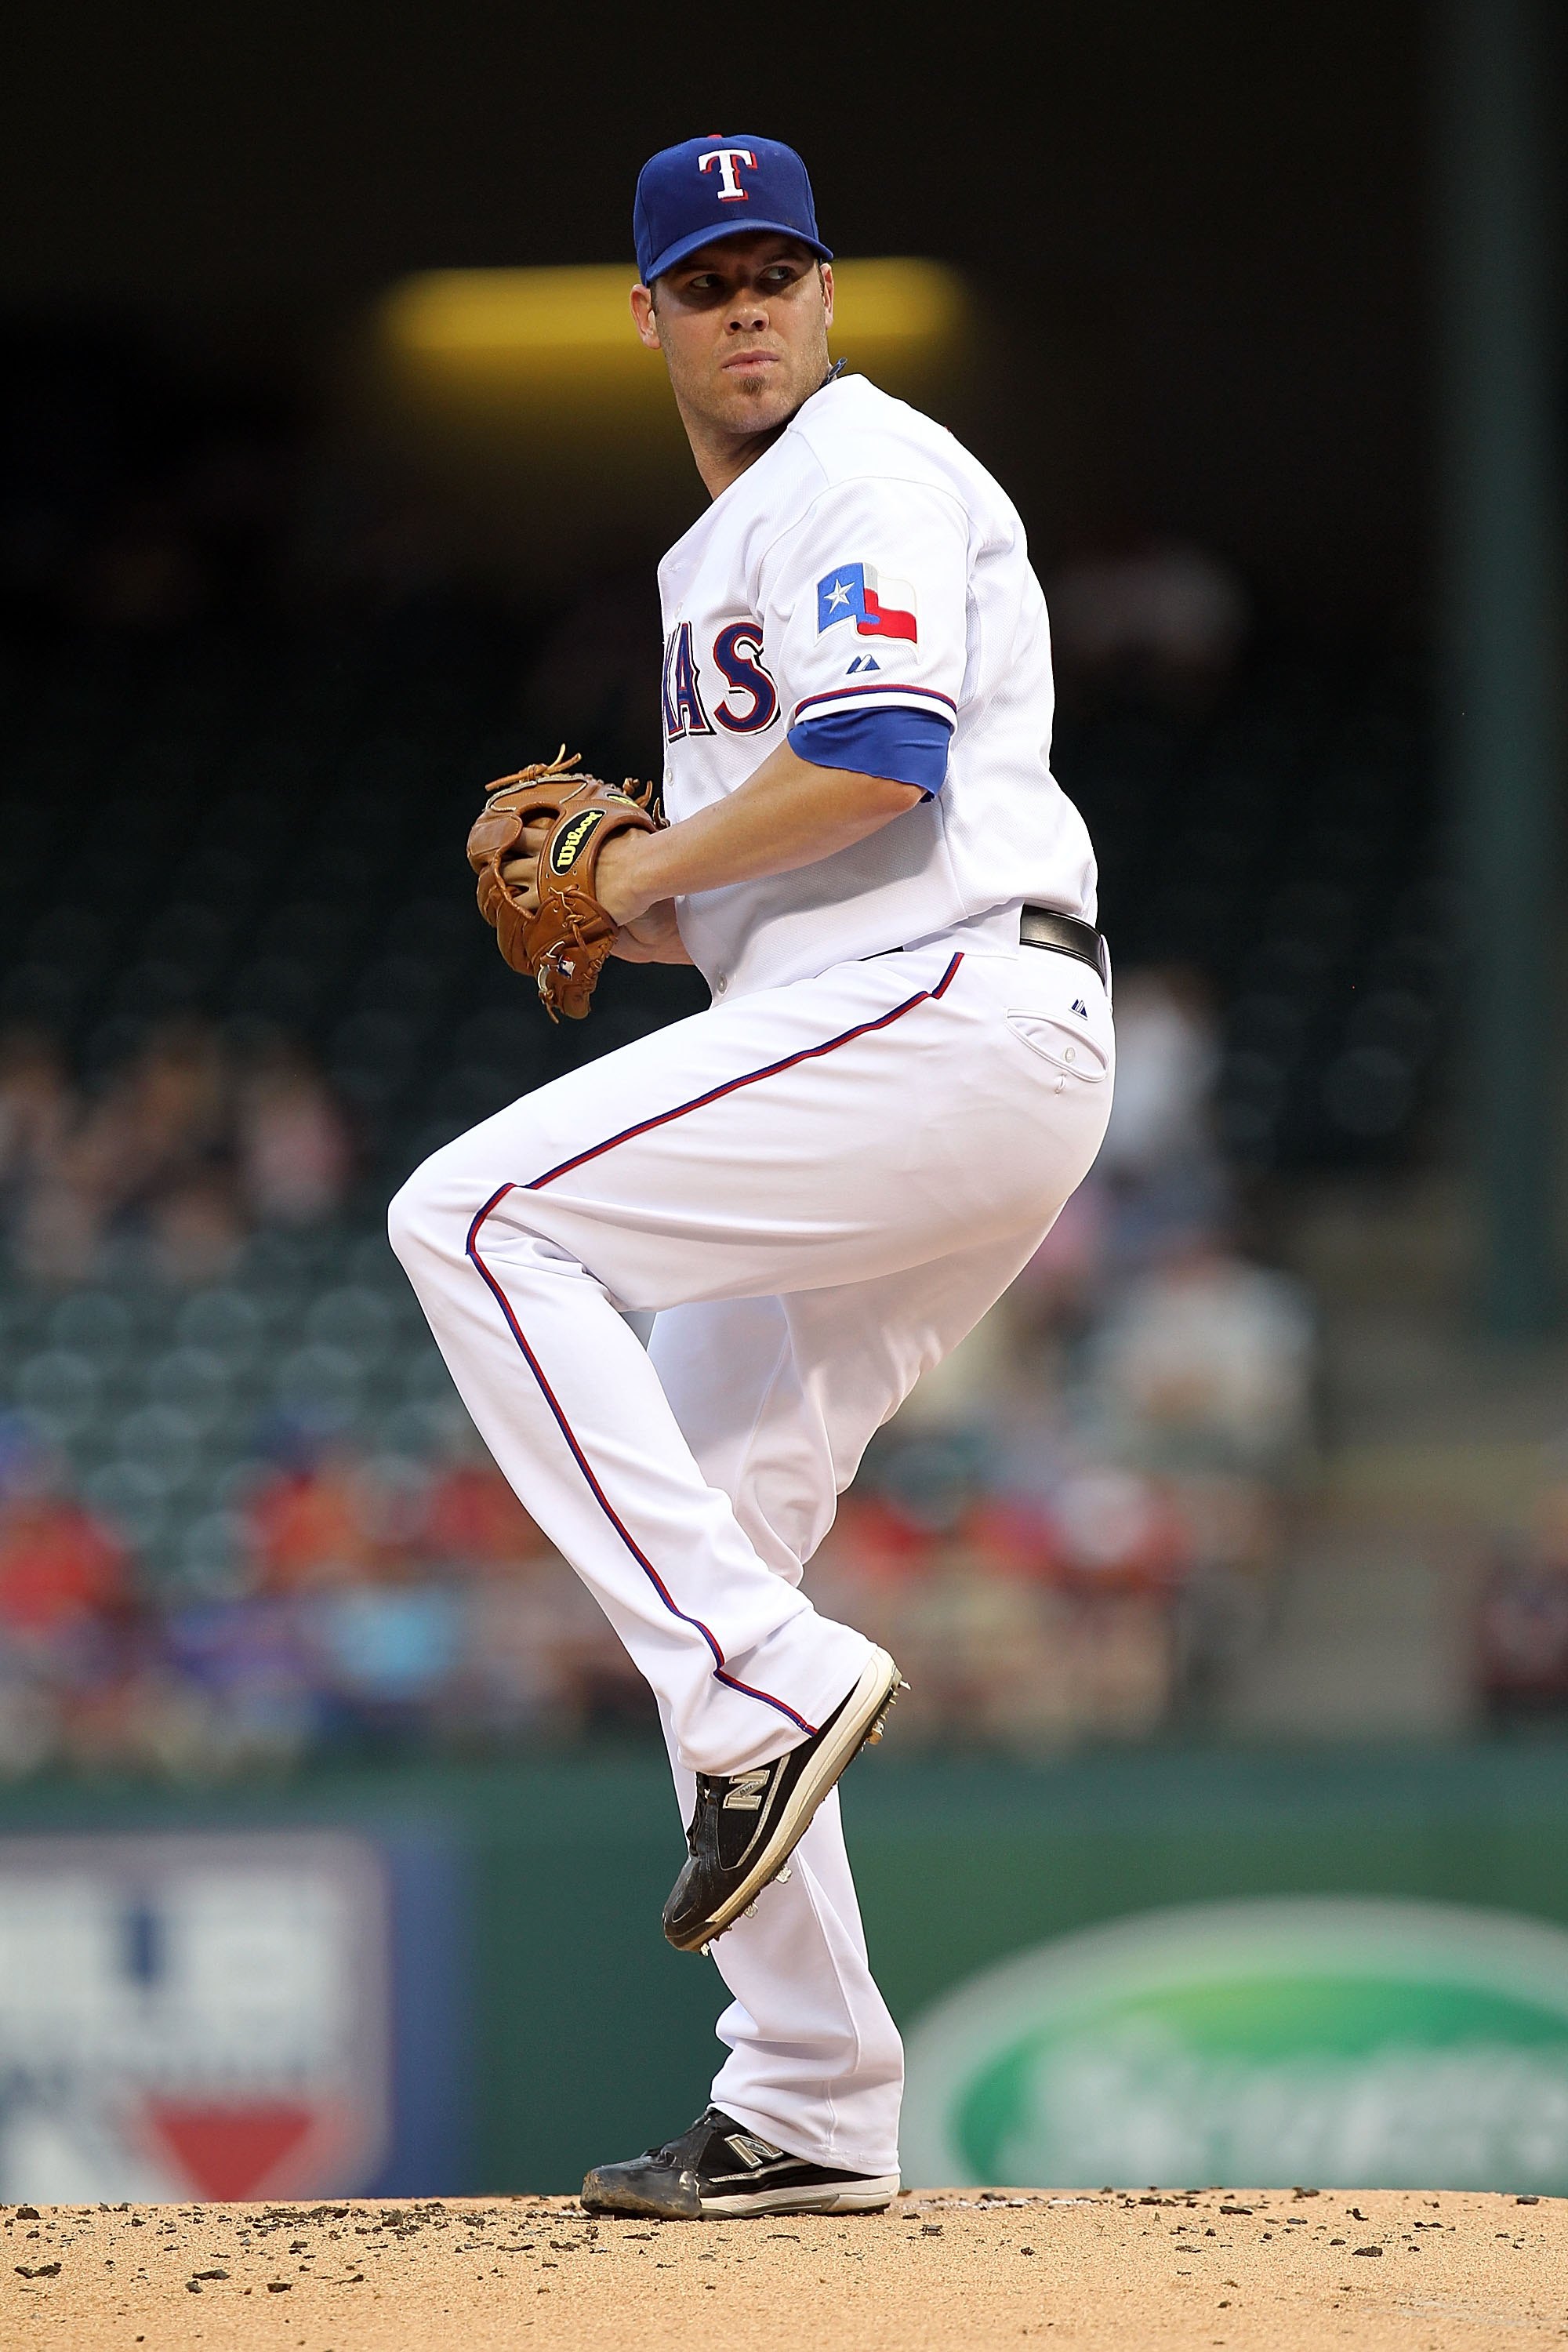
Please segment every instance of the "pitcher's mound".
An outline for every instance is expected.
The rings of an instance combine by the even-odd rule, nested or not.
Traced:
[[[535,2199],[275,2206],[4,2209],[0,2343],[74,2352],[501,2352],[501,2347],[603,2347],[603,2352],[962,2352],[994,2347],[1076,2346],[1089,2351],[1313,2352],[1342,2343],[1389,2352],[1560,2352],[1568,2336],[1568,2201],[1463,2193],[1204,2190],[1186,2192],[921,2191],[883,2215],[682,2224],[589,2218],[571,2200]]]

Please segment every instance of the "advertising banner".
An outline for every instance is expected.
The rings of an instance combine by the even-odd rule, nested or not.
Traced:
[[[910,2036],[904,2178],[912,2185],[1001,2182],[1022,2186],[1446,2187],[1568,2194],[1568,1931],[1504,1912],[1403,1899],[1262,1898],[1159,1909],[1048,1942],[972,1977],[925,2011]]]
[[[37,1836],[0,1841],[0,2201],[300,2198],[363,2188],[382,2171],[393,2141],[392,1904],[387,1864],[372,1841],[341,1832],[243,1832],[206,1835]]]

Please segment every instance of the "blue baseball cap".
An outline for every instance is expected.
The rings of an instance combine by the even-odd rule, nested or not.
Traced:
[[[781,142],[748,134],[691,139],[659,152],[646,163],[638,177],[634,210],[634,236],[640,279],[645,285],[702,246],[727,236],[761,230],[795,236],[826,260],[833,258],[818,232],[810,182],[801,155]]]

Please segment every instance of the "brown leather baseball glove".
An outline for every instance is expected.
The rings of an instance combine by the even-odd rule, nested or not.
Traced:
[[[563,746],[554,761],[524,768],[487,785],[488,804],[468,834],[468,859],[477,874],[479,911],[496,931],[501,955],[513,970],[534,977],[542,1002],[552,1020],[584,1017],[617,928],[594,894],[596,863],[606,842],[626,830],[655,831],[663,823],[654,787],[629,781],[620,789],[575,772],[579,755],[567,756]],[[509,878],[505,869],[533,859],[531,879]],[[548,824],[535,857],[524,834]]]

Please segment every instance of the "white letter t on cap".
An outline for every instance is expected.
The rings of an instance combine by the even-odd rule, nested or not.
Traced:
[[[736,172],[737,165],[742,163],[754,170],[756,166],[755,157],[751,152],[738,148],[720,147],[700,154],[698,159],[699,170],[705,173],[715,161],[720,164],[721,184],[719,201],[748,200],[748,192],[740,185]]]

